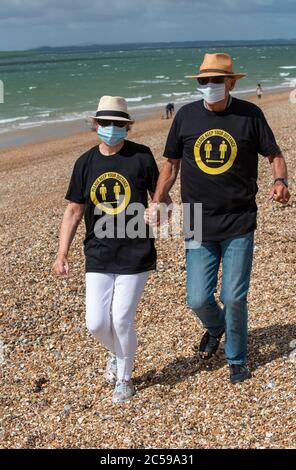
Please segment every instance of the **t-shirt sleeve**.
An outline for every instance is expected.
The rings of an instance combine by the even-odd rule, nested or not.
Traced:
[[[178,159],[182,159],[183,149],[183,143],[182,138],[180,134],[180,113],[177,113],[174,119],[168,135],[163,156],[167,158]]]
[[[84,190],[82,170],[81,165],[79,165],[77,161],[74,165],[70,181],[67,192],[65,196],[65,199],[69,200],[69,201],[78,203],[83,204],[85,203]]]
[[[153,155],[152,152],[149,155],[149,164],[147,167],[147,173],[146,180],[147,190],[153,193],[155,192],[158,179],[159,175],[159,172],[157,164]]]
[[[258,153],[264,156],[270,156],[280,154],[281,150],[277,143],[274,135],[261,109],[256,119],[256,125],[257,143],[257,147]]]

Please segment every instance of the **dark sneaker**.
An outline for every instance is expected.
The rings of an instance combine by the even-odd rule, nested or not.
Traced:
[[[230,366],[229,364],[230,374],[230,380],[232,384],[236,383],[241,382],[251,377],[251,374],[249,370],[245,365],[241,365],[231,364]]]
[[[210,335],[208,331],[203,335],[203,336],[200,343],[199,350],[199,354],[201,359],[206,360],[210,359],[216,352],[220,343],[220,341],[224,333],[224,331],[218,336],[217,337]]]

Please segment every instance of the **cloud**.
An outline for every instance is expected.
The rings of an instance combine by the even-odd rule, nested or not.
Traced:
[[[185,16],[201,13],[221,13],[225,14],[260,13],[296,13],[296,0],[221,0],[217,3],[217,0],[149,0],[88,0],[84,3],[80,0],[1,0],[0,22],[7,22],[11,24],[19,20],[36,22],[36,18],[42,22],[58,22],[62,17],[63,21],[82,23],[89,21],[95,21],[99,24],[107,20],[114,21],[121,19],[145,19],[145,17],[158,18],[160,14],[170,16],[177,13]]]
[[[296,0],[132,0],[88,0],[84,3],[80,0],[1,0],[0,17],[0,49],[25,48],[46,44],[55,45],[90,43],[143,42],[182,40],[223,39],[237,39],[273,37],[295,37],[295,32]]]

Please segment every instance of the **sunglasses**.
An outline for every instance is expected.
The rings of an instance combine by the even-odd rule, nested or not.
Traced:
[[[223,76],[217,76],[213,77],[207,77],[197,78],[198,83],[201,85],[207,85],[209,82],[217,84],[221,84],[224,83],[225,77]]]
[[[107,127],[111,125],[112,124],[117,127],[122,128],[126,126],[127,124],[127,122],[126,121],[122,121],[102,120],[98,119],[97,122],[101,127]]]

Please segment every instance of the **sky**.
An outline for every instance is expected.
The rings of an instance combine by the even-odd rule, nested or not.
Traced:
[[[287,39],[296,38],[296,0],[85,0],[0,0],[0,50],[20,50],[42,46],[61,46],[72,45],[175,41],[224,40],[246,40],[282,38]]]

